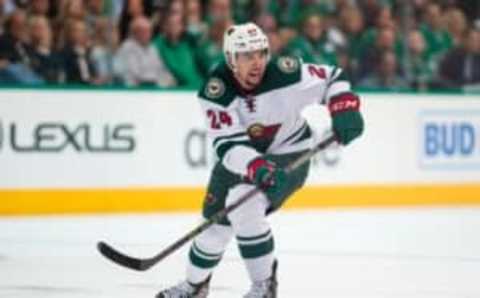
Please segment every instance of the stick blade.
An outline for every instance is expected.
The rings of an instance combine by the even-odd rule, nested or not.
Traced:
[[[113,247],[102,241],[97,243],[97,248],[100,253],[105,257],[115,263],[121,266],[131,269],[139,271],[144,271],[150,268],[149,264],[140,259],[134,258],[126,255],[114,249]]]

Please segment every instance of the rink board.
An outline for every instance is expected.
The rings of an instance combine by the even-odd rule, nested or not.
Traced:
[[[211,168],[215,162],[205,130],[204,117],[193,92],[86,90],[0,90],[0,214],[33,214],[199,210]],[[355,206],[453,205],[480,204],[480,98],[476,95],[428,94],[390,94],[369,93],[361,94],[366,126],[364,136],[346,148],[332,147],[315,158],[306,188],[297,194],[287,205],[292,208]],[[330,124],[329,116],[321,106],[305,110],[305,114],[320,140]]]
[[[23,190],[1,191],[2,203],[0,207],[0,214],[5,215],[33,214],[80,213],[115,212],[196,211],[200,210],[205,191],[199,188],[172,188],[168,189],[138,189],[94,190]],[[286,208],[301,209],[342,207],[398,207],[421,206],[454,206],[480,204],[480,185],[468,185],[390,186],[307,187],[295,194],[287,203]]]

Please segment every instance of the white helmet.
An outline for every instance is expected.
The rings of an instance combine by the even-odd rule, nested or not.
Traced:
[[[231,26],[224,32],[223,50],[227,64],[234,70],[236,63],[236,53],[247,52],[262,50],[267,50],[268,54],[267,61],[270,57],[269,50],[269,43],[267,37],[260,27],[253,23],[249,22],[244,24]]]

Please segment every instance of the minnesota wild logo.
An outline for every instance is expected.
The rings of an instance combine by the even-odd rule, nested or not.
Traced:
[[[205,94],[210,98],[218,98],[222,96],[225,92],[225,85],[222,80],[219,79],[214,77],[209,80],[206,86],[205,90]]]
[[[291,57],[285,56],[287,57],[283,57],[279,58],[277,62],[279,69],[285,73],[292,73],[298,70],[299,66],[298,60],[292,57]]]
[[[248,134],[251,138],[256,139],[254,138],[259,138],[263,136],[265,131],[265,126],[259,123],[255,123],[248,128]]]

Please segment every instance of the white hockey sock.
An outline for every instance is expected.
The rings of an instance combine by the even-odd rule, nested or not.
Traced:
[[[208,276],[212,273],[213,269],[213,268],[204,269],[196,266],[189,262],[188,266],[187,267],[187,281],[193,284],[197,284],[202,282],[206,280]]]
[[[232,228],[227,226],[223,226],[215,224],[196,237],[191,246],[189,254],[189,261],[187,267],[187,281],[196,284],[204,281],[212,272],[214,268],[220,261],[226,246],[232,237],[233,233]]]
[[[272,266],[275,258],[274,258],[273,252],[261,257],[250,259],[244,259],[251,281],[254,282],[262,281],[267,279],[271,276],[272,272]]]

